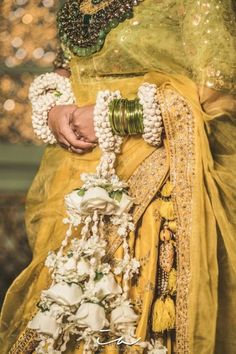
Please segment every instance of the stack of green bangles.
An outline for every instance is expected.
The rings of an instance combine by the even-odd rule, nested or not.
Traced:
[[[109,118],[110,124],[114,134],[122,136],[139,134],[143,134],[144,130],[143,121],[143,110],[142,106],[139,102],[139,99],[132,100],[122,99],[116,99],[111,101],[109,105]]]

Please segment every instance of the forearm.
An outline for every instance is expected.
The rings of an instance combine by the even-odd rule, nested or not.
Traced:
[[[53,71],[61,76],[68,78],[72,75],[71,74],[69,70],[62,68],[58,68]]]

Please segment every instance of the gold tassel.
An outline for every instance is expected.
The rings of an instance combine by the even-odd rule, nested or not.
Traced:
[[[169,274],[168,279],[168,289],[171,295],[173,295],[176,291],[177,275],[176,269],[172,268],[172,269]]]
[[[164,197],[170,197],[171,193],[172,193],[173,187],[172,183],[169,181],[168,180],[162,188],[161,191],[161,195]]]
[[[174,220],[175,218],[174,214],[173,203],[170,201],[162,201],[160,208],[160,213],[161,217],[167,220]]]
[[[154,304],[152,319],[152,328],[154,332],[164,332],[165,330],[169,330],[174,328],[175,326],[175,307],[174,302],[168,295],[164,300],[162,297],[157,299]]]
[[[177,225],[175,220],[171,221],[169,221],[168,224],[168,228],[175,234],[177,230]]]

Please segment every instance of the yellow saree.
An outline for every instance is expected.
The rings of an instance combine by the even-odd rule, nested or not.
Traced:
[[[235,231],[235,193],[233,184],[235,171],[235,119],[233,115],[235,108],[234,95],[229,93],[216,98],[205,86],[198,86],[189,77],[195,78],[199,85],[203,85],[203,71],[194,73],[195,62],[200,63],[198,53],[192,60],[187,56],[180,38],[182,30],[176,20],[176,13],[187,11],[191,2],[158,2],[146,0],[136,8],[134,18],[126,21],[110,32],[101,51],[88,58],[72,57],[70,64],[73,89],[79,106],[95,103],[97,91],[103,89],[119,89],[125,98],[134,98],[141,83],[146,82],[158,84],[165,131],[164,146],[158,149],[151,147],[139,137],[127,138],[118,159],[117,174],[128,183],[137,203],[134,212],[136,231],[130,235],[129,243],[134,254],[141,261],[142,271],[138,283],[131,287],[130,295],[140,317],[136,335],[144,340],[152,333],[151,320],[158,279],[158,248],[161,225],[161,189],[169,178],[173,186],[172,199],[176,223],[177,261],[176,338],[171,330],[164,338],[169,353],[190,354],[233,354],[236,350],[236,341],[234,333],[236,313],[235,298],[235,278],[236,254],[234,237]],[[24,330],[36,310],[41,291],[50,286],[50,277],[44,263],[48,252],[59,247],[66,230],[62,222],[65,215],[64,195],[81,186],[80,173],[95,171],[100,155],[99,147],[80,157],[57,146],[47,147],[37,175],[29,192],[26,209],[26,221],[29,239],[33,252],[33,261],[14,282],[8,292],[3,307],[1,323],[1,353],[33,353],[36,346],[34,332]],[[122,257],[118,238],[111,233],[109,237],[108,257]],[[102,346],[101,353],[121,353],[119,346]],[[232,71],[228,71],[224,78],[227,89],[233,90]],[[72,343],[66,353],[82,353],[82,345],[77,347]],[[122,349],[126,353],[142,353],[141,349],[135,346]],[[219,76],[211,74],[213,84],[216,89]],[[187,13],[194,16],[194,4]],[[206,9],[201,7],[200,15],[205,17]],[[210,1],[211,5],[217,6],[218,1]],[[186,14],[186,27],[190,19]],[[201,102],[208,112],[203,111]],[[232,61],[232,54],[227,58]]]

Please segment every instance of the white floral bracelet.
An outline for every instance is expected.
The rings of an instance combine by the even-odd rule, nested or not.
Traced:
[[[142,136],[145,141],[150,144],[157,147],[161,145],[162,141],[163,121],[161,113],[157,99],[157,86],[154,84],[145,83],[139,87],[138,93],[138,97],[143,107],[143,117],[144,133]]]
[[[36,78],[32,83],[29,90],[29,98],[32,104],[32,124],[35,134],[46,143],[53,144],[57,142],[47,123],[48,117],[48,113],[52,107],[56,105],[60,105],[73,104],[75,100],[72,90],[70,80],[56,73],[55,72],[43,74]]]
[[[98,94],[94,111],[94,126],[99,145],[103,153],[100,163],[97,168],[97,173],[102,177],[106,178],[111,176],[115,174],[114,166],[116,158],[116,154],[120,152],[120,147],[123,141],[122,137],[113,134],[109,120],[109,104],[112,100],[117,99],[122,97],[119,91],[112,92],[108,90],[104,91],[100,91]]]

